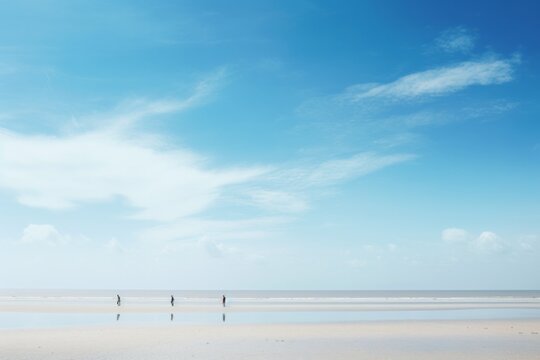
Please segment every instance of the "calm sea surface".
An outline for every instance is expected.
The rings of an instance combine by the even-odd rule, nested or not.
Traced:
[[[271,291],[211,290],[206,291],[174,290],[0,290],[0,329],[43,328],[95,326],[167,325],[196,324],[290,323],[351,322],[386,321],[490,319],[540,319],[540,291]],[[406,307],[391,307],[387,310],[362,308],[372,304],[379,305],[406,304]],[[183,307],[200,306],[199,311],[179,311]],[[222,294],[227,295],[227,307],[223,308],[220,303]],[[116,307],[116,293],[122,296],[122,306]],[[103,309],[91,313],[80,310],[88,307]],[[79,310],[67,312],[60,311],[66,305]],[[175,297],[176,303],[174,308],[169,304],[171,294]],[[36,306],[45,306],[47,310],[31,310]],[[138,307],[138,312],[129,312],[131,306]],[[445,304],[454,304],[459,306],[444,308]],[[234,311],[241,308],[252,309],[245,311]],[[430,305],[422,309],[414,306]],[[158,312],[150,310],[156,308],[162,309]],[[316,312],[311,306],[319,307]],[[264,311],[270,307],[274,311]],[[286,306],[293,306],[294,310]]]

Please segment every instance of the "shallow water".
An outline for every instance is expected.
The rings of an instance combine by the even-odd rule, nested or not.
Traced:
[[[0,329],[97,326],[206,324],[289,323],[315,323],[411,320],[492,319],[540,319],[540,291],[212,291],[162,290],[128,290],[118,291],[122,297],[122,306],[118,308],[118,313],[110,313],[111,306],[116,307],[116,291],[108,290],[0,290]],[[162,312],[168,308],[171,294],[175,295],[177,307],[198,307],[198,311]],[[228,296],[227,307],[221,313],[221,296],[224,292]],[[368,310],[371,305],[389,307],[384,311],[380,309]],[[327,311],[320,305],[334,305]],[[428,306],[420,311],[416,305]],[[93,314],[84,311],[89,308],[93,308]],[[62,311],[66,306],[70,308],[69,312]],[[302,311],[292,311],[291,306]],[[248,311],[234,311],[245,308]],[[139,311],[130,311],[136,307]]]
[[[466,320],[509,319],[540,319],[540,309],[460,309],[456,310],[389,311],[313,311],[291,312],[238,312],[226,313],[205,312],[183,313],[120,313],[116,314],[62,313],[0,313],[0,329],[20,329],[70,327],[104,326],[163,325],[172,326],[190,324],[272,324],[295,323],[332,323],[419,320]]]

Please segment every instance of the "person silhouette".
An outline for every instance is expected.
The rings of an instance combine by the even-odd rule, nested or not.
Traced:
[[[171,295],[171,306],[175,307],[174,306],[174,304],[175,300],[173,295]]]
[[[117,293],[117,306],[120,306],[121,304],[121,299],[119,295]]]
[[[226,299],[225,295],[222,295],[222,304],[224,308],[226,305]]]

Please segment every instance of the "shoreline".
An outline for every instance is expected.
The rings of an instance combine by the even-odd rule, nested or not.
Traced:
[[[0,313],[119,313],[167,313],[208,312],[214,313],[231,312],[327,312],[353,311],[357,312],[366,311],[423,311],[456,310],[499,309],[540,309],[540,301],[530,302],[493,302],[485,303],[473,302],[461,303],[455,302],[447,303],[443,302],[433,303],[377,303],[349,304],[345,303],[339,304],[310,303],[292,304],[243,304],[233,303],[223,307],[218,304],[187,304],[178,302],[173,308],[169,305],[133,304],[126,303],[121,306],[111,304],[61,303],[12,302],[8,303],[0,303]]]

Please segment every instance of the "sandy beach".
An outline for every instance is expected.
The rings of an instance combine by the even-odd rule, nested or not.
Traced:
[[[475,359],[483,360],[540,359],[540,303],[537,293],[508,293],[463,295],[456,293],[420,293],[413,297],[401,292],[388,297],[372,297],[371,293],[327,294],[311,293],[309,297],[286,293],[265,293],[235,294],[223,308],[214,294],[206,298],[196,294],[178,296],[174,308],[167,300],[165,293],[137,292],[124,297],[121,306],[116,306],[114,298],[95,291],[66,293],[4,294],[0,298],[0,360],[75,359],[335,359]]]
[[[7,359],[171,359],[392,359],[491,359],[540,359],[540,320],[505,320],[501,321],[413,321],[335,324],[217,325],[149,326],[105,327],[58,329],[0,330],[0,359]]]

